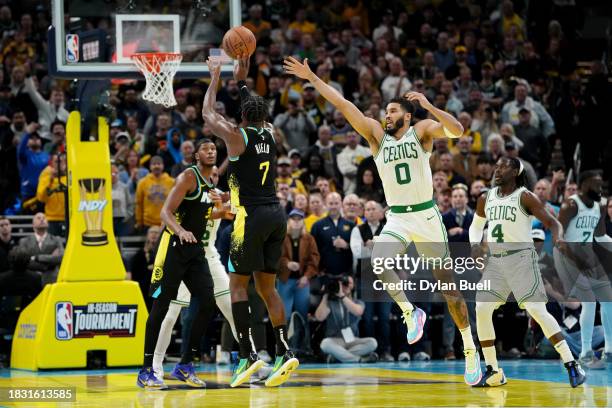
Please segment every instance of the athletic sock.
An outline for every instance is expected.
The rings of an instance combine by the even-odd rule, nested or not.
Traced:
[[[555,344],[554,347],[556,350],[560,355],[564,363],[567,363],[575,360],[565,340],[561,340],[561,341]]]
[[[496,351],[495,346],[491,346],[489,347],[482,347],[482,350],[486,365],[491,366],[494,371],[499,371],[498,363],[496,355]]]
[[[469,325],[465,328],[459,330],[461,334],[463,342],[464,347],[464,351],[466,349],[476,349],[475,343],[474,343],[472,334],[470,326]]]
[[[249,301],[240,301],[238,302],[232,303],[232,312],[238,337],[239,345],[239,358],[248,358],[253,349],[250,339],[250,331],[249,320],[250,318]]]
[[[605,348],[605,353],[612,353],[612,302],[600,302],[600,307],[601,319],[604,330]]]
[[[149,354],[145,353],[144,358],[144,362],[143,367],[152,367],[153,363],[153,359],[154,355],[153,353]]]
[[[276,340],[276,356],[283,356],[289,348],[286,338],[287,329],[285,325],[281,325],[274,327],[274,331]]]
[[[581,344],[581,349],[580,356],[585,356],[587,352],[592,351],[592,338],[593,334],[595,317],[596,309],[596,302],[582,302],[582,307],[580,316],[579,320],[580,324]]]

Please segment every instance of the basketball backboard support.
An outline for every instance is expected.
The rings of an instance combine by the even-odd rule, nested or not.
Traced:
[[[135,52],[179,52],[183,54],[183,60],[175,78],[196,78],[207,77],[209,73],[205,61],[208,56],[218,56],[223,35],[230,28],[241,24],[240,0],[172,0],[168,1],[122,0],[52,0],[52,24],[49,30],[49,68],[51,76],[68,79],[97,79],[120,78],[143,79],[142,75],[129,57]],[[230,76],[234,65],[230,62],[224,64],[221,71],[223,76]]]

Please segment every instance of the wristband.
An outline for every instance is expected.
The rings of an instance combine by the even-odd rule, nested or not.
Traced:
[[[243,87],[247,87],[247,84],[245,80],[241,80],[237,82],[237,85],[240,90]]]

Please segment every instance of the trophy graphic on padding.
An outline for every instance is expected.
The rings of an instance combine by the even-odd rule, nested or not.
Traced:
[[[106,196],[106,180],[103,178],[90,178],[88,179],[79,179],[80,201],[78,211],[83,213],[86,229],[82,235],[82,245],[87,246],[100,246],[108,244],[108,236],[107,232],[103,230],[103,212],[107,203]]]

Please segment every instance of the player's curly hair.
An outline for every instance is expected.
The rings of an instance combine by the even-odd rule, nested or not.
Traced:
[[[269,113],[267,101],[262,97],[258,95],[251,95],[242,102],[241,107],[243,118],[249,123],[260,123],[264,122],[267,118]]]
[[[201,146],[205,144],[211,143],[214,144],[214,142],[210,139],[205,137],[197,141],[194,147],[194,151],[192,155],[192,163],[197,163],[197,158],[198,152]]]

